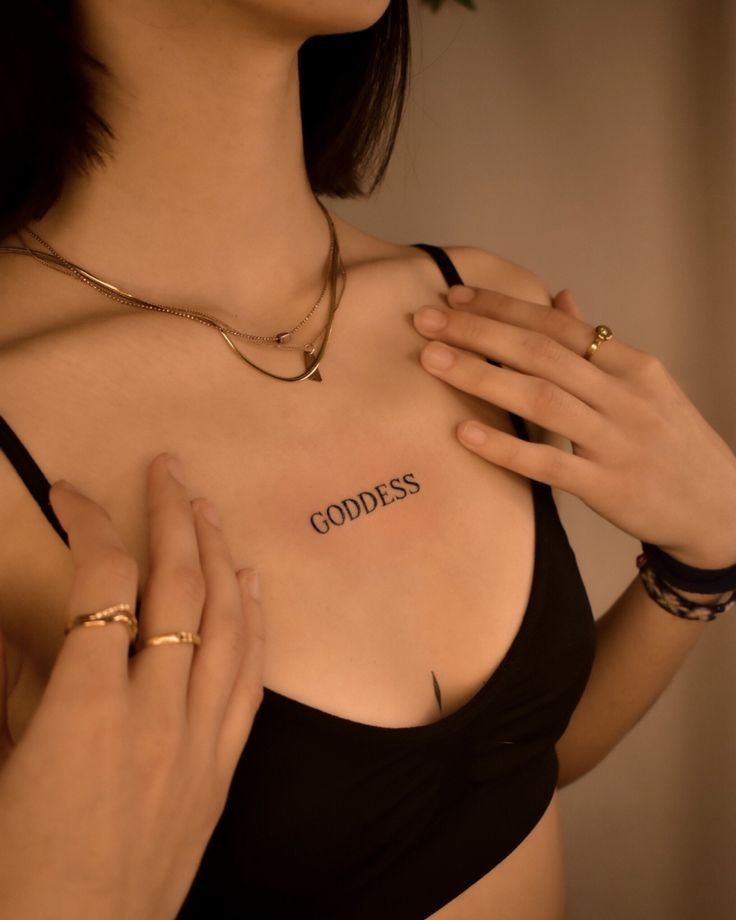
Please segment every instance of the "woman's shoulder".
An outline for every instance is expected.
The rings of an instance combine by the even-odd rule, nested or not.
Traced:
[[[479,245],[455,244],[451,245],[427,238],[420,231],[417,241],[437,245],[446,251],[464,282],[471,286],[485,287],[506,293],[513,297],[546,305],[551,303],[549,291],[543,281],[533,270]],[[346,241],[350,262],[355,265],[402,263],[414,271],[421,272],[430,283],[445,285],[444,280],[431,256],[411,243],[401,243],[370,234],[354,224],[333,214],[338,230]]]
[[[533,270],[480,245],[447,244],[420,233],[417,241],[440,246],[450,258],[463,282],[469,286],[499,291],[513,298],[547,306],[551,305],[552,299],[547,285]],[[358,241],[353,253],[359,253],[358,264],[371,263],[385,270],[389,264],[403,267],[392,279],[405,279],[410,296],[416,299],[417,308],[425,302],[421,298],[428,294],[443,295],[447,289],[447,284],[439,267],[428,253],[410,243],[399,243],[370,236],[353,225],[349,225],[348,238]],[[564,449],[564,441],[560,436],[527,419],[527,428],[533,441]],[[388,283],[384,275],[381,282]]]
[[[94,302],[101,299],[92,289],[85,285],[60,282],[64,275],[48,269],[21,252],[0,251],[0,361],[11,357],[36,343],[67,329],[88,322],[94,311]],[[0,238],[0,246],[11,246],[13,240]]]
[[[546,285],[532,270],[481,246],[459,245],[443,245],[442,247],[454,263],[464,283],[470,286],[487,288],[500,291],[512,297],[546,305],[550,304],[551,298]]]

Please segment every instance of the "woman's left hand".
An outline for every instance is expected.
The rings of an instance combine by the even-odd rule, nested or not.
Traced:
[[[736,560],[736,456],[719,434],[708,424],[667,371],[661,360],[614,337],[600,343],[590,361],[582,357],[595,337],[595,326],[587,322],[567,289],[557,294],[551,307],[520,300],[489,289],[478,288],[471,302],[463,302],[453,294],[467,288],[454,286],[447,297],[452,308],[440,310],[446,321],[442,328],[431,330],[419,323],[430,307],[423,307],[414,314],[415,329],[436,342],[425,346],[420,355],[423,368],[456,388],[516,414],[570,440],[573,452],[515,437],[475,420],[462,421],[455,430],[459,441],[483,459],[574,494],[597,513],[638,540],[654,544],[686,564],[706,568],[730,567]],[[430,357],[445,351],[453,362],[442,369],[430,363]],[[473,444],[464,435],[476,427],[485,439]],[[491,366],[484,358],[496,360],[504,367]]]

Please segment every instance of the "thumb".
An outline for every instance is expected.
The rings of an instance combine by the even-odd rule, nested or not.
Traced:
[[[9,682],[6,658],[6,645],[2,630],[0,630],[0,769],[15,746],[10,733],[7,718],[7,699],[9,695]]]
[[[578,304],[569,289],[564,289],[554,296],[553,301],[554,307],[567,314],[581,320],[585,321],[585,318]]]

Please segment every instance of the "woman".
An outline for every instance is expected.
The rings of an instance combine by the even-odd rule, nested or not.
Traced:
[[[436,378],[418,352],[426,342],[407,316],[422,304],[442,305],[448,285],[464,282],[531,303],[550,303],[543,286],[527,271],[477,248],[408,246],[370,236],[326,210],[314,195],[354,196],[373,157],[375,186],[383,173],[401,112],[409,54],[405,0],[359,4],[136,0],[74,4],[73,31],[108,71],[56,70],[43,81],[28,67],[17,85],[47,107],[35,127],[33,174],[4,216],[2,409],[16,453],[22,443],[47,480],[68,479],[84,494],[76,500],[52,490],[53,510],[72,527],[85,496],[107,511],[144,584],[158,571],[147,553],[145,501],[152,507],[150,544],[193,526],[204,569],[209,533],[198,516],[184,522],[184,496],[165,477],[161,451],[182,461],[186,496],[207,496],[218,510],[233,569],[259,572],[266,642],[260,706],[254,716],[253,662],[241,671],[252,688],[240,703],[242,753],[215,827],[211,802],[196,827],[209,841],[198,866],[183,830],[181,864],[173,837],[155,837],[175,883],[157,878],[131,905],[102,903],[143,916],[228,917],[564,918],[565,904],[556,786],[560,777],[555,749],[588,682],[596,640],[592,612],[548,487],[461,448],[452,426],[471,416],[498,432],[529,439],[523,418]],[[70,615],[118,601],[120,593],[67,602],[80,578],[70,554],[17,478],[18,464],[6,464],[1,473],[5,532],[15,535],[3,548],[4,616],[14,690],[8,715],[17,739],[31,722]],[[170,567],[184,578],[142,598],[139,626],[144,637],[174,629],[203,634],[200,642],[140,655],[161,695],[171,690],[166,668],[181,685],[207,646],[207,586],[196,576],[190,531],[184,561]],[[148,308],[103,296],[109,289],[49,270],[48,246],[71,264],[147,303]],[[37,3],[38,20],[18,29],[26,42],[50,35],[68,3]],[[116,628],[70,632],[92,657],[90,642],[124,632]],[[110,145],[111,154],[80,174],[80,147],[87,151]],[[240,659],[256,642],[254,625],[231,657]],[[180,511],[178,524],[162,525],[166,506]],[[679,660],[695,633],[677,638]],[[187,321],[151,306],[190,312]]]

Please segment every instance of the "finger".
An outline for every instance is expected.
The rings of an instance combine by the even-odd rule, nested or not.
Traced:
[[[553,298],[553,303],[555,308],[581,321],[585,321],[585,318],[577,303],[568,289],[564,289]]]
[[[588,489],[595,470],[594,464],[586,459],[553,446],[527,441],[474,420],[468,420],[457,425],[456,434],[461,443],[486,460],[513,471],[527,478],[537,480],[579,496]],[[474,437],[473,441],[467,436],[471,431]],[[476,435],[483,440],[475,440]]]
[[[106,510],[67,483],[60,481],[53,484],[49,493],[52,506],[68,536],[74,570],[67,610],[67,621],[80,614],[124,603],[134,612],[138,578],[138,568],[135,558],[127,551]],[[114,622],[101,626],[72,628],[65,637],[49,681],[69,690],[119,686],[122,681],[127,683],[130,636],[125,624]]]
[[[132,662],[131,674],[152,704],[165,708],[173,705],[184,718],[186,711],[186,695],[195,646],[190,643],[144,646],[146,638],[179,631],[198,632],[205,598],[205,587],[190,501],[184,483],[174,475],[169,464],[170,455],[163,453],[156,456],[149,466],[147,481],[149,548],[149,574],[141,602],[140,635]]]
[[[604,416],[566,391],[551,383],[508,368],[495,367],[477,357],[434,341],[420,353],[422,366],[435,376],[465,392],[505,409],[561,435],[574,443],[583,447],[599,443],[606,424]],[[438,367],[433,362],[436,350],[447,351],[451,362],[450,367]]]
[[[244,652],[221,727],[217,761],[223,766],[226,776],[230,776],[234,770],[251,731],[252,724],[263,699],[263,678],[265,654],[265,621],[260,600],[253,598],[248,588],[249,572],[243,569],[237,575],[242,601],[244,636]]]
[[[582,357],[595,336],[595,326],[588,322],[568,315],[551,305],[538,304],[515,298],[501,292],[479,287],[473,299],[458,305],[460,311],[472,313],[542,333],[548,337],[554,339],[577,355]],[[614,335],[595,355],[595,366],[613,376],[626,376],[639,367],[641,351],[626,343]],[[448,301],[453,311],[453,287],[448,293]]]
[[[201,645],[197,649],[192,665],[188,691],[188,718],[193,730],[202,737],[202,743],[210,747],[219,734],[226,706],[242,660],[247,639],[244,621],[242,597],[231,555],[221,528],[205,516],[209,502],[196,498],[192,503],[202,569],[206,587],[206,598],[200,627]]]
[[[445,321],[443,328],[433,330],[425,325],[426,317],[436,310],[423,308],[414,315],[417,329],[428,338],[438,340],[492,358],[503,365],[550,382],[598,410],[610,405],[615,395],[611,393],[618,381],[556,340],[540,332],[496,320],[483,315],[457,310],[440,311]]]

